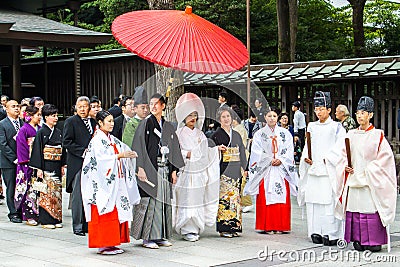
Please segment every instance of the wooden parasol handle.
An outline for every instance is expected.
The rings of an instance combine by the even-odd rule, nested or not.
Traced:
[[[347,155],[348,167],[352,168],[351,159],[350,143],[350,142],[349,138],[345,138],[346,153]]]
[[[307,150],[308,148],[308,159],[312,160],[311,145],[311,139],[310,132],[306,132]]]

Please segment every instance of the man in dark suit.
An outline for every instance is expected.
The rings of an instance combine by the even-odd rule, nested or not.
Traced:
[[[80,172],[82,167],[84,156],[96,126],[95,120],[88,117],[89,113],[89,98],[85,96],[82,96],[77,99],[76,106],[77,114],[67,119],[64,124],[63,135],[63,145],[67,152],[67,171],[66,190],[68,193],[72,193],[72,211],[73,233],[79,235],[84,236],[87,231],[87,225],[83,209],[81,191],[81,177]]]
[[[6,112],[2,105],[0,105],[0,121],[7,117],[7,113]]]
[[[126,97],[120,102],[122,110],[122,114],[116,118],[115,117],[114,123],[114,127],[111,133],[113,135],[119,139],[120,140],[122,140],[122,135],[125,128],[126,123],[132,118],[134,117],[134,110],[133,112],[134,103],[132,97]]]
[[[16,210],[14,202],[14,198],[16,182],[16,165],[17,161],[16,146],[16,140],[15,138],[20,128],[23,124],[23,120],[19,119],[20,108],[18,102],[14,100],[7,101],[6,108],[7,118],[3,119],[0,123],[0,167],[2,171],[4,181],[7,187],[6,192],[6,196],[7,204],[9,211],[8,216],[11,222],[16,223],[21,223],[21,211]]]
[[[113,115],[114,119],[121,115],[122,113],[122,108],[121,110],[120,103],[121,99],[119,97],[115,97],[113,101],[113,105],[108,111]]]

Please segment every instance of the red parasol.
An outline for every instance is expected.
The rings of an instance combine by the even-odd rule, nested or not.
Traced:
[[[189,5],[185,11],[171,10],[147,10],[130,12],[117,17],[112,24],[112,32],[114,36],[123,46],[145,59],[157,64],[188,72],[199,73],[225,73],[237,70],[244,66],[248,60],[248,52],[245,46],[236,38],[224,30],[204,19],[192,13],[192,9]]]

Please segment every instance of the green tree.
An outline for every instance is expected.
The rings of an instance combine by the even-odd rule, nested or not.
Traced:
[[[330,4],[322,0],[303,0],[299,2],[299,16],[296,53],[296,61],[324,60],[328,59],[347,58],[352,56],[351,20],[351,18],[346,8],[336,8]]]
[[[400,52],[400,42],[398,36],[400,36],[400,4],[389,1],[381,0],[376,0],[374,1],[368,1],[365,7],[364,18],[366,46],[366,55],[371,56],[398,55]]]

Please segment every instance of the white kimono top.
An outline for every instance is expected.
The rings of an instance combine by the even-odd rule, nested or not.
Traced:
[[[249,180],[246,184],[244,191],[244,195],[257,195],[259,192],[260,181],[264,180],[264,184],[266,205],[281,203],[286,203],[286,189],[284,180],[288,181],[290,188],[291,195],[297,196],[298,175],[295,167],[294,156],[293,139],[291,133],[286,129],[276,126],[272,129],[267,125],[255,133],[252,144],[249,165]],[[271,162],[274,157],[283,163],[278,166],[272,166]]]
[[[219,189],[220,172],[219,165],[219,154],[218,147],[209,148],[207,139],[203,132],[197,128],[191,129],[185,126],[176,131],[179,141],[181,147],[182,155],[185,161],[185,166],[181,169],[179,177],[175,187],[177,211],[178,213],[175,224],[175,228],[180,228],[190,219],[195,219],[198,226],[204,231],[204,223],[208,226],[215,224],[218,209]],[[186,158],[189,151],[192,153],[190,159]]]
[[[395,162],[392,150],[388,142],[384,137],[383,131],[376,129],[371,125],[366,131],[358,129],[350,130],[346,136],[350,141],[351,161],[354,174],[348,174],[347,179],[344,169],[348,164],[344,141],[335,151],[331,157],[327,158],[329,161],[329,167],[336,171],[336,175],[331,178],[337,180],[336,200],[339,200],[341,196],[343,201],[337,201],[336,210],[336,215],[344,218],[346,211],[365,213],[373,213],[377,211],[381,219],[383,225],[386,226],[394,221],[396,211],[397,189],[397,183],[395,166]]]
[[[299,170],[300,177],[299,184],[298,204],[302,207],[306,202],[326,205],[331,204],[334,199],[334,193],[337,187],[337,182],[330,179],[329,176],[329,171],[327,168],[325,159],[329,156],[337,145],[343,143],[346,132],[341,123],[334,121],[329,117],[323,124],[320,121],[310,122],[307,128],[307,132],[310,132],[311,140],[311,155],[313,163],[312,165],[307,164],[303,159],[308,158],[308,152],[307,143],[304,147],[304,149],[300,163]]]
[[[117,154],[131,149],[115,137],[111,135],[106,135],[102,130],[96,130],[93,137],[90,142],[83,162],[81,178],[81,188],[83,204],[87,222],[91,221],[91,205],[96,205],[100,216],[113,211],[116,206],[119,219],[120,222],[132,221],[132,206],[139,203],[140,197],[135,176],[136,159],[124,158],[118,160]]]

